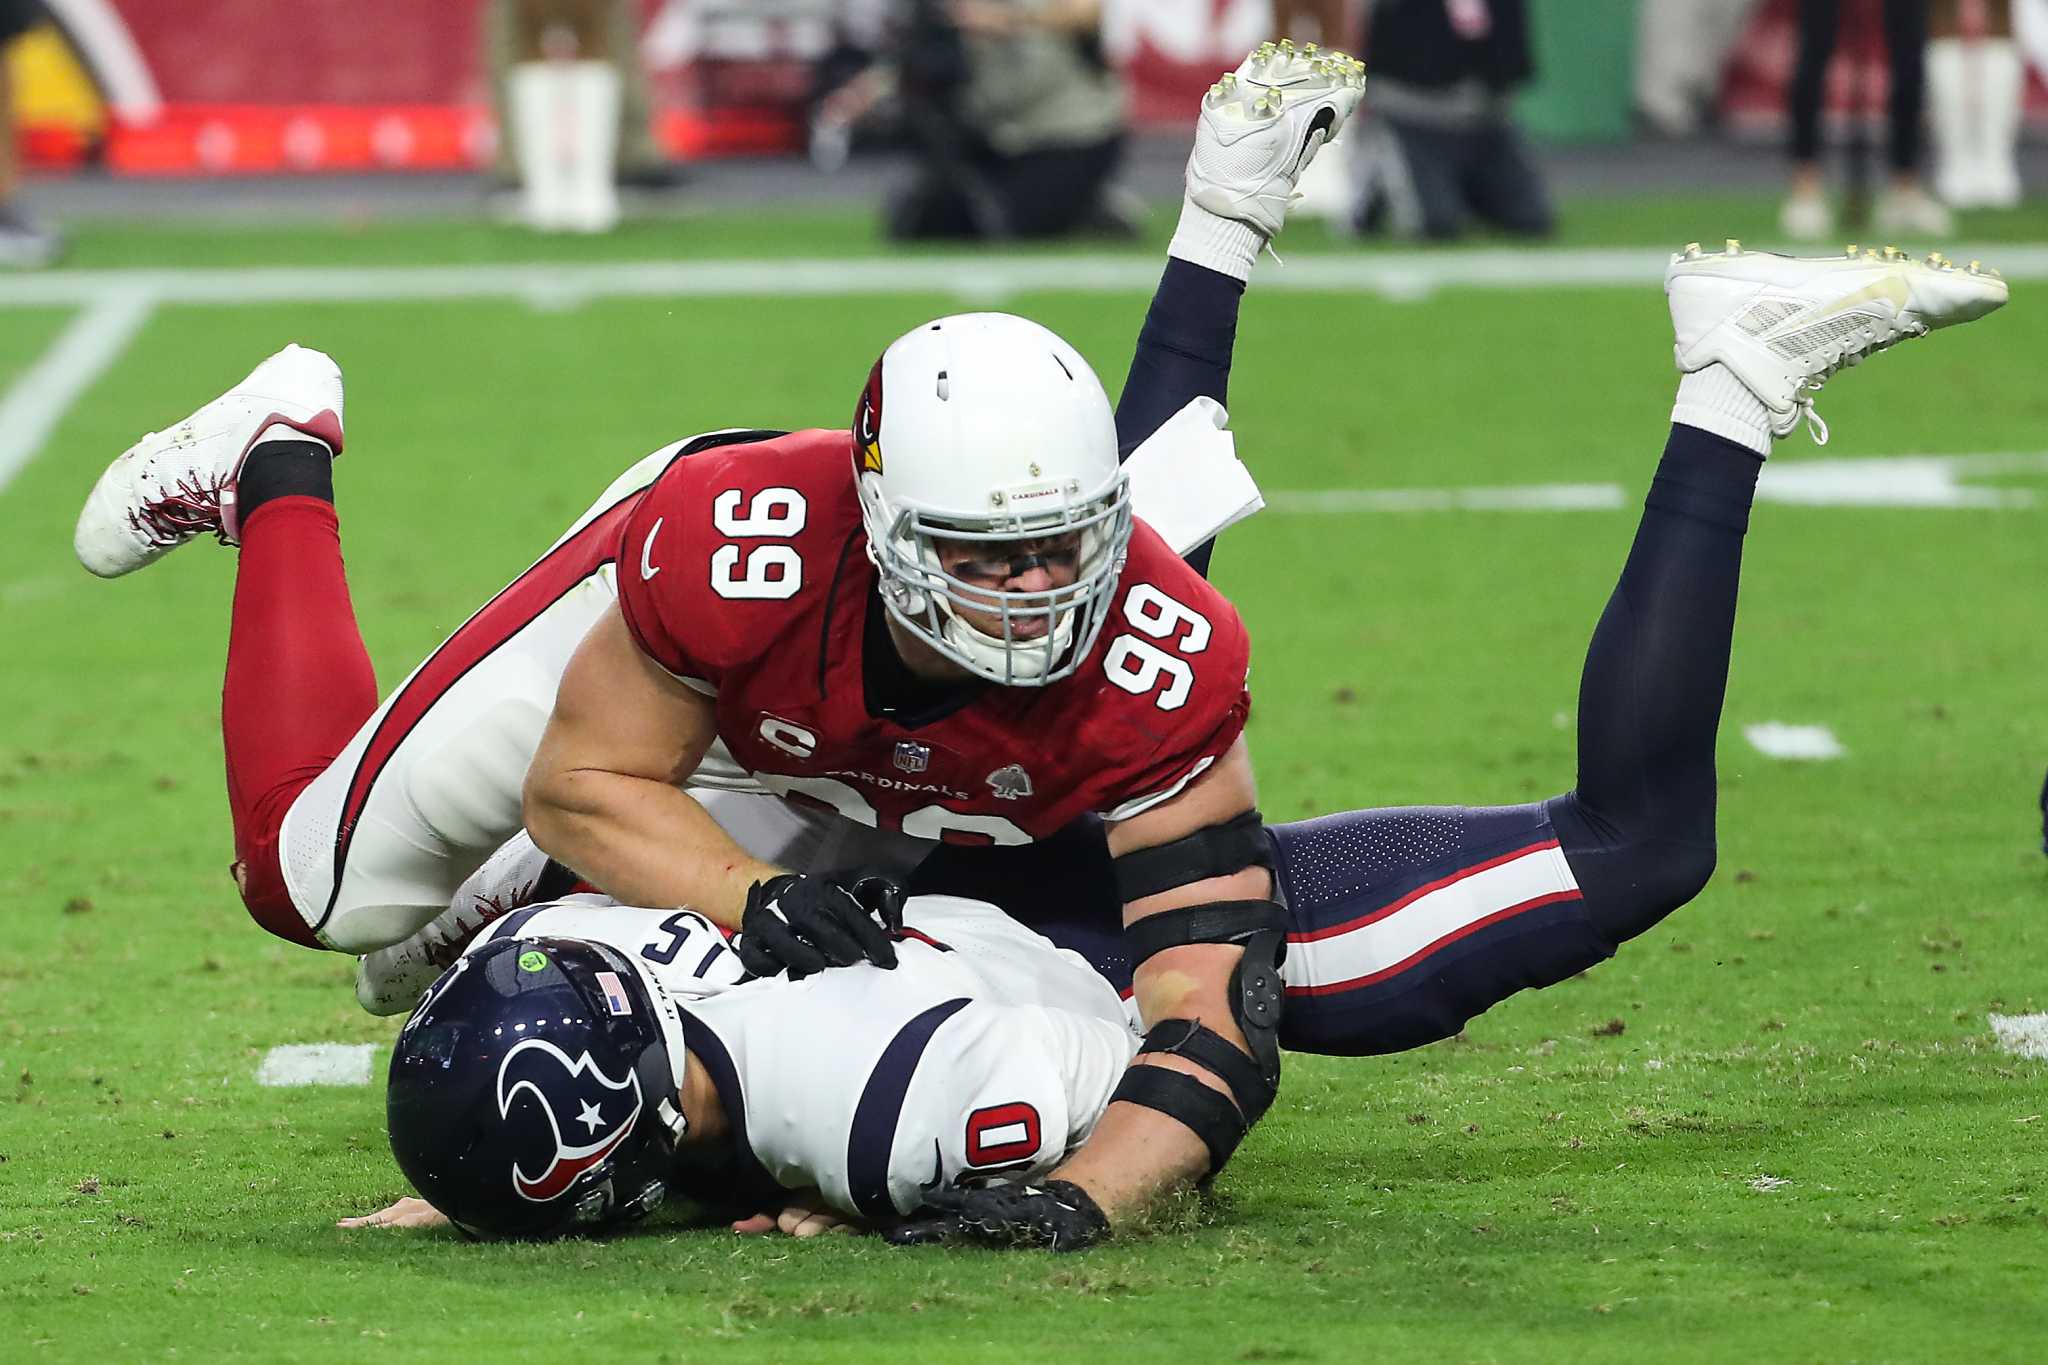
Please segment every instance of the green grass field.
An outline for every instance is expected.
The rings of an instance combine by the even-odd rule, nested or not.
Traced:
[[[610,1242],[520,1248],[332,1227],[403,1192],[381,1134],[381,1087],[263,1089],[253,1074],[273,1044],[388,1041],[396,1026],[355,1009],[349,962],[285,947],[250,926],[233,893],[216,715],[233,555],[205,543],[118,584],[89,579],[68,548],[78,503],[105,461],[294,338],[332,350],[349,375],[349,453],[337,470],[346,549],[364,631],[387,685],[541,548],[631,459],[677,436],[722,425],[839,425],[879,347],[953,299],[613,299],[545,312],[515,301],[163,306],[0,496],[0,1141],[0,1360],[795,1360],[2038,1360],[2048,1335],[2048,1065],[1999,1051],[1985,1015],[2048,1010],[2048,878],[2033,801],[2048,754],[2048,510],[1760,506],[1753,522],[1722,749],[1722,871],[1703,897],[1586,977],[1506,1003],[1451,1043],[1383,1060],[1292,1059],[1281,1101],[1208,1200],[1171,1211],[1152,1235],[1077,1257],[892,1251],[869,1240],[743,1241],[677,1214]],[[1630,511],[1268,512],[1226,538],[1216,568],[1258,640],[1252,741],[1271,815],[1416,801],[1519,802],[1568,786],[1576,673],[1662,441],[1674,377],[1656,289],[1451,290],[1417,303],[1254,291],[1246,303],[1232,404],[1240,450],[1269,491],[1620,483]],[[1837,458],[2048,450],[2048,317],[2024,285],[2004,313],[1849,371],[1823,397]],[[835,219],[771,226],[715,219],[561,249],[488,228],[84,233],[77,264],[112,268],[830,252]],[[1006,302],[1066,333],[1116,385],[1143,311],[1143,296],[1041,294]],[[1576,216],[1576,244],[1661,243],[1761,230],[1757,203],[1691,228],[1669,206]],[[0,309],[0,394],[68,322],[63,309]],[[1766,759],[1741,734],[1762,721],[1828,725],[1848,752],[1827,764]],[[2037,460],[1974,481],[2048,500],[2048,467]],[[1973,240],[2048,238],[2036,213],[1968,224]],[[1801,436],[1779,447],[1785,464],[1819,456]]]

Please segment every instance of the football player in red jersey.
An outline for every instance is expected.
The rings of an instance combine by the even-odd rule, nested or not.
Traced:
[[[894,958],[859,881],[830,873],[852,853],[904,867],[940,839],[1015,844],[1051,835],[1088,812],[1109,820],[1151,1040],[1090,1144],[1036,1196],[1073,1245],[1150,1191],[1218,1169],[1275,1094],[1282,934],[1243,743],[1249,643],[1233,609],[1133,512],[1122,454],[1225,376],[1237,292],[1289,204],[1296,176],[1358,103],[1363,72],[1348,58],[1267,47],[1210,93],[1189,167],[1190,198],[1148,330],[1176,307],[1226,303],[1225,361],[1176,370],[1175,347],[1142,342],[1120,414],[1079,354],[1037,325],[993,314],[941,319],[890,346],[861,396],[855,432],[721,433],[666,449],[629,472],[571,532],[378,705],[340,569],[329,467],[342,441],[341,378],[325,355],[289,347],[212,405],[122,455],[88,499],[75,540],[82,561],[103,576],[129,572],[207,529],[242,547],[223,712],[242,895],[259,923],[295,941],[360,952],[401,942],[447,906],[453,887],[523,825],[555,860],[629,904],[690,906],[740,934],[736,947],[757,972]]]
[[[1093,886],[1117,886],[1149,1040],[1093,1140],[1045,1186],[941,1191],[899,1238],[1083,1246],[1151,1188],[1217,1168],[1272,1096],[1278,1039],[1306,1051],[1371,1054],[1427,1042],[1509,995],[1591,966],[1697,893],[1713,867],[1714,750],[1749,500],[1770,442],[1813,418],[1811,392],[1846,363],[2001,305],[2005,286],[1988,273],[1884,254],[1800,262],[1741,250],[1677,257],[1666,280],[1685,378],[1634,548],[1588,650],[1579,715],[1580,784],[1560,798],[1522,806],[1361,811],[1264,830],[1250,808],[1236,618],[1133,528],[1126,561],[1110,571],[1128,496],[1100,463],[1101,417],[1071,353],[1014,320],[951,319],[893,346],[863,399],[856,437],[729,432],[676,444],[630,470],[571,532],[378,707],[340,573],[328,464],[341,439],[339,374],[315,352],[285,351],[223,399],[117,460],[81,516],[78,552],[95,572],[124,573],[207,528],[243,545],[223,714],[244,901],[283,936],[355,949],[404,940],[520,822],[520,777],[544,843],[650,905],[694,896],[771,969],[890,957],[858,889],[820,871],[954,837],[1050,834],[1062,801],[1121,819],[1076,840]],[[1293,88],[1297,57],[1261,55],[1211,96],[1189,170],[1190,198],[1115,417],[1116,447],[1127,451],[1190,399],[1224,397],[1239,289],[1302,161],[1348,105],[1334,83]],[[964,494],[931,450],[983,358],[1020,368],[1043,350],[1055,364],[1017,373],[1053,394],[1005,426],[1098,435],[1036,462],[1009,430],[975,430],[1005,480]],[[754,656],[782,619],[726,610],[764,605],[816,630],[809,679],[773,676]],[[715,824],[679,807],[701,856],[676,865],[643,819],[684,778]],[[1038,900],[1053,899],[1036,856],[1045,840],[982,852]],[[818,480],[834,445],[860,482],[853,507]],[[1086,685],[1124,735],[1050,703]],[[976,711],[1008,719],[997,768]],[[873,588],[858,618],[835,599],[845,582]],[[787,468],[739,470],[744,450],[774,450]],[[833,673],[833,655],[856,647],[870,668]],[[841,538],[822,593],[814,550]],[[747,710],[745,698],[773,696],[804,714]],[[1229,134],[1274,156],[1218,156]],[[1251,189],[1215,168],[1270,167]],[[1285,931],[1285,1018],[1273,962]],[[974,362],[953,373],[950,331]],[[916,394],[907,426],[892,417],[902,393]],[[1219,657],[1234,686],[1201,675]],[[1105,770],[1073,754],[1100,745]]]

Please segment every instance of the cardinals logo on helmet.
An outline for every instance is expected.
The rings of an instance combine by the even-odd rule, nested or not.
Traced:
[[[872,370],[857,407],[853,433],[863,472],[881,473],[883,467],[879,441],[880,425],[882,418],[882,361],[878,360]]]
[[[529,1093],[521,1114],[531,1114],[535,1108],[545,1117],[553,1152],[543,1170],[530,1175],[522,1163],[514,1163],[511,1181],[518,1196],[533,1202],[546,1202],[562,1196],[580,1175],[604,1161],[632,1133],[643,1108],[638,1077],[629,1072],[624,1080],[614,1081],[596,1065],[587,1051],[573,1061],[561,1049],[541,1038],[522,1040],[507,1053],[499,1069],[496,1094],[501,1117],[509,1123],[514,1102],[522,1090]]]

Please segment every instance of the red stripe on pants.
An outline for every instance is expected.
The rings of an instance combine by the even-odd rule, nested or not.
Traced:
[[[354,831],[370,798],[371,788],[403,741],[450,688],[519,633],[568,592],[595,575],[602,566],[615,561],[619,536],[640,498],[637,490],[571,535],[474,614],[409,679],[385,713],[351,777],[334,849],[334,889],[319,921],[323,928],[339,896]]]
[[[263,503],[243,525],[223,691],[222,722],[228,793],[237,858],[233,871],[245,905],[257,923],[279,937],[310,947],[322,946],[292,901],[283,878],[279,845],[281,820],[301,791],[332,762],[377,707],[376,679],[353,612],[340,549],[336,510],[318,497],[290,496]]]

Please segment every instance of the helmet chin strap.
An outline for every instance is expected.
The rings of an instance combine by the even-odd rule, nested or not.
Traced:
[[[956,613],[951,602],[941,595],[935,597],[936,606],[945,618],[941,633],[945,641],[987,672],[1000,677],[1007,674],[1014,683],[1033,683],[1051,669],[1052,663],[1063,656],[1071,644],[1077,608],[1071,606],[1061,612],[1051,633],[1052,648],[1043,648],[1043,640],[1027,642],[1031,647],[1028,652],[1016,651],[973,625]]]

